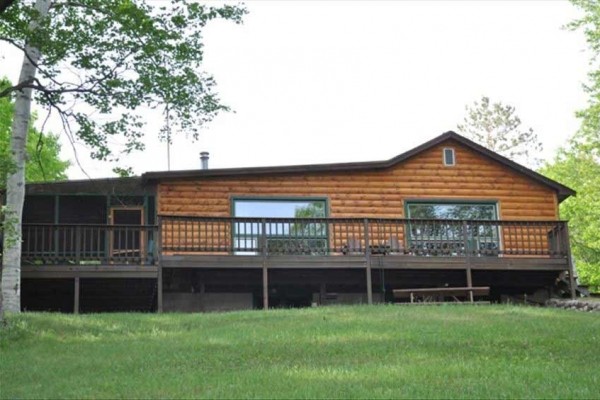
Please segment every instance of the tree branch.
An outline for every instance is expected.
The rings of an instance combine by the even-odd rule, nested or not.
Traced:
[[[9,38],[0,36],[0,41],[4,41],[12,45],[23,52],[24,54],[36,69],[38,71],[48,78],[50,81],[59,86],[63,85],[63,83],[59,82],[50,75],[47,71],[40,67],[40,65],[36,62],[31,57],[24,47],[15,41]]]
[[[8,7],[9,7],[17,0],[0,0],[0,14],[4,13]]]
[[[24,81],[14,86],[8,87],[0,92],[0,98],[5,97],[9,95],[13,92],[21,90],[25,88],[31,88],[32,86],[31,84],[36,80],[34,79],[31,79]]]
[[[114,16],[114,14],[108,12],[104,9],[80,2],[76,1],[67,1],[63,2],[56,2],[50,5],[50,9],[57,9],[63,7],[67,7],[71,8],[75,7],[87,9],[92,10],[105,15],[110,16]]]

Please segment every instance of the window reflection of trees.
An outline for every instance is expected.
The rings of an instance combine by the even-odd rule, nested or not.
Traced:
[[[426,248],[449,247],[448,243],[465,241],[463,232],[465,228],[460,220],[475,221],[496,220],[496,206],[492,204],[437,204],[415,203],[408,205],[408,215],[410,219],[422,219],[431,221],[413,222],[409,223],[410,239],[413,243],[420,242],[421,246]],[[476,251],[481,250],[492,252],[499,248],[499,242],[498,227],[492,224],[470,222],[466,223],[467,241],[472,249]]]
[[[252,212],[257,215],[245,212],[249,215],[240,215],[236,213],[236,217],[244,217],[248,216],[265,218],[264,235],[262,231],[263,222],[256,221],[244,223],[234,227],[235,239],[237,250],[246,251],[260,251],[262,247],[261,240],[266,239],[267,251],[272,254],[323,254],[327,252],[328,243],[327,234],[327,225],[324,221],[314,220],[326,217],[325,201],[252,200],[251,205]],[[275,221],[271,218],[282,218],[281,220]],[[247,202],[241,199],[240,203]]]
[[[279,237],[276,231],[269,229],[267,232],[268,253],[298,254],[310,255],[325,254],[327,251],[327,225],[325,222],[311,219],[325,218],[325,202],[313,202],[305,205],[296,206],[294,212],[294,218],[303,220],[290,222],[285,224],[288,231],[286,237]]]

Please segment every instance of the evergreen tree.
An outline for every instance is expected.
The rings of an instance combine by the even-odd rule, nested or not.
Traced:
[[[533,168],[540,161],[535,157],[542,149],[542,144],[538,139],[537,135],[531,128],[525,129],[521,127],[522,122],[516,114],[514,107],[500,102],[496,103],[491,103],[488,97],[483,96],[480,101],[476,101],[471,105],[466,107],[467,114],[462,123],[457,126],[458,132],[485,147],[519,163]]]

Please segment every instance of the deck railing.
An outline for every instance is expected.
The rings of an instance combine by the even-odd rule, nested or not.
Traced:
[[[333,255],[337,254],[356,255],[363,254],[433,256],[524,256],[566,257],[568,253],[568,239],[566,235],[566,223],[562,221],[517,221],[406,219],[344,218],[239,218],[215,217],[159,216],[163,251],[171,253],[224,254],[246,254]]]
[[[41,265],[56,264],[68,265],[73,264],[154,264],[158,257],[156,242],[158,237],[158,226],[150,225],[115,225],[93,224],[23,224],[22,261],[25,264]]]
[[[420,220],[359,218],[242,218],[159,216],[159,225],[47,224],[23,224],[22,260],[24,264],[42,265],[55,264],[130,264],[153,265],[158,259],[159,247],[167,254],[292,255],[400,255],[427,256],[480,256],[568,257],[568,241],[566,223],[561,221]]]

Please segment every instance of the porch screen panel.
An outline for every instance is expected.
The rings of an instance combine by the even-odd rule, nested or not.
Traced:
[[[23,212],[23,223],[54,223],[55,219],[55,196],[39,195],[28,195],[25,196]]]
[[[23,212],[23,222],[24,224],[22,232],[22,254],[26,257],[42,257],[54,254],[56,246],[56,230],[49,226],[39,225],[26,225],[29,224],[51,224],[55,222],[55,197],[46,195],[29,195],[25,197]]]
[[[314,218],[326,218],[325,200],[308,200],[296,199],[292,200],[280,199],[236,199],[234,203],[234,216],[245,219],[234,221],[232,229],[234,234],[233,241],[234,250],[239,254],[254,254],[262,248],[262,240],[266,240],[269,253],[306,254],[324,253],[327,248],[327,224],[309,219]],[[263,232],[262,218],[267,220],[264,227],[265,232]],[[284,220],[274,221],[269,218],[283,218]],[[301,218],[306,220],[294,220]]]
[[[59,197],[59,210],[58,222],[63,225],[57,232],[57,251],[64,257],[79,257],[90,260],[97,260],[107,255],[107,242],[106,231],[93,226],[97,224],[102,225],[107,224],[107,196],[93,195],[65,195]]]
[[[414,251],[420,251],[430,254],[460,254],[465,253],[463,225],[456,220],[471,220],[488,221],[497,220],[497,209],[496,204],[488,203],[443,203],[416,202],[407,204],[407,214],[409,219],[432,220],[437,221],[409,223],[409,242]],[[498,227],[490,224],[480,223],[467,223],[467,242],[470,250],[484,254],[494,255],[498,253],[500,246]]]
[[[75,195],[69,195],[67,196],[60,196],[59,201],[59,223],[66,224],[107,224],[107,201],[105,196],[101,196],[83,195],[79,196]]]

